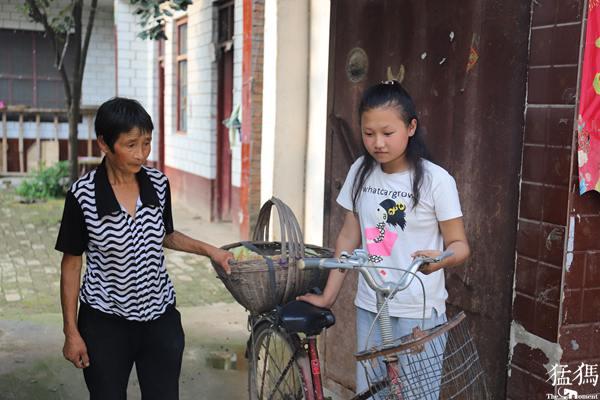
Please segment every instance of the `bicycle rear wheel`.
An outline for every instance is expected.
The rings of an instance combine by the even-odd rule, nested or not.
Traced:
[[[301,344],[297,335],[290,335],[270,323],[264,323],[258,325],[253,331],[249,346],[249,396],[251,400],[305,400],[306,382],[310,382],[310,372],[307,354]]]

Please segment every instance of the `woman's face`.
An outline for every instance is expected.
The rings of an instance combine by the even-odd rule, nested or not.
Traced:
[[[416,120],[413,119],[408,126],[400,117],[397,110],[392,107],[379,107],[363,112],[361,119],[361,123],[362,137],[364,145],[369,154],[378,162],[382,165],[383,170],[388,173],[398,172],[408,169],[408,164],[405,156],[409,138],[414,135],[417,125]]]
[[[103,140],[98,140],[101,149],[106,155],[106,157],[113,167],[119,170],[123,173],[129,173],[134,174],[138,172],[145,163],[150,153],[151,147],[151,141],[152,137],[151,132],[142,132],[139,128],[135,127],[128,132],[121,133],[113,146],[113,151],[111,151]]]

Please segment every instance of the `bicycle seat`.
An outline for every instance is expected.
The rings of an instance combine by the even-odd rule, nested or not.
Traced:
[[[317,335],[324,329],[331,326],[335,323],[335,318],[332,312],[328,309],[320,308],[303,301],[291,301],[282,307],[280,311],[280,318],[281,324],[288,333],[304,333],[307,335]]]

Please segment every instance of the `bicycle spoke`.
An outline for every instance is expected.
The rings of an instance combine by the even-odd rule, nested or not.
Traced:
[[[302,399],[302,385],[299,376],[299,372],[295,363],[298,349],[291,345],[286,337],[276,331],[268,329],[258,336],[254,345],[254,361],[253,384],[259,397],[258,400],[273,399]]]
[[[296,353],[294,353],[288,362],[281,374],[279,378],[275,384],[275,386],[274,390],[276,390],[286,377],[287,374],[290,369],[295,361],[295,359]],[[269,400],[273,399],[272,398],[272,393],[270,397],[269,395]],[[293,390],[295,388],[292,388],[292,392]]]
[[[272,364],[268,364],[271,365],[278,370],[277,371],[277,372],[280,377],[283,377],[286,373],[287,375],[287,370],[282,370],[282,369],[279,364],[281,364],[276,359],[269,355],[269,358],[273,361]],[[289,383],[285,383],[288,387],[289,389]],[[290,362],[293,362],[293,360],[290,360]],[[279,386],[279,384],[275,384],[278,386]]]
[[[259,395],[259,399],[262,399],[262,396],[264,388],[264,375],[261,383]],[[271,336],[272,335],[268,335],[267,338],[267,348],[268,350],[269,343]],[[266,367],[267,357],[265,357],[265,359],[263,367],[263,372],[265,368]]]
[[[287,343],[282,340],[277,343],[281,348],[277,354],[281,354],[281,364],[283,364],[284,360],[287,356],[288,353],[290,353],[290,360],[288,363],[288,365],[292,366],[295,359],[296,354],[291,354],[291,349],[285,344]],[[290,376],[292,380],[291,384],[291,388],[289,380],[285,380],[285,384],[288,388],[288,392],[295,392],[297,387],[296,382],[296,375],[292,373]],[[281,376],[287,375],[287,370],[281,371]]]

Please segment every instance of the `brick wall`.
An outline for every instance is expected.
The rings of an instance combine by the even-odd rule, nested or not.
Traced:
[[[264,0],[253,0],[252,33],[252,75],[253,79],[252,84],[251,100],[252,104],[252,130],[250,160],[249,183],[249,197],[248,201],[249,217],[249,227],[255,226],[261,204],[261,192],[260,194],[261,183],[260,179],[261,173],[261,147],[263,87],[263,54],[264,32]]]
[[[583,306],[581,299],[584,294],[591,295],[599,283],[590,278],[590,268],[598,273],[598,262],[593,249],[598,249],[598,226],[586,230],[579,221],[573,225],[575,209],[569,203],[585,208],[590,215],[599,211],[597,199],[585,200],[575,194],[571,170],[576,150],[572,147],[574,135],[574,122],[583,8],[583,0],[538,0],[532,2],[532,11],[526,116],[523,149],[522,174],[516,256],[511,355],[507,395],[511,399],[544,399],[556,389],[548,380],[551,367],[572,355],[572,360],[580,360],[581,356],[600,355],[599,349],[590,346],[576,354],[569,351],[571,345],[565,335],[576,332],[575,327],[563,324],[600,319],[598,315],[574,316],[573,311]],[[580,236],[572,266],[565,267],[565,246],[574,227],[575,236]],[[582,340],[581,349],[587,342]],[[566,285],[563,296],[563,281]],[[589,204],[596,201],[595,206]]]
[[[600,193],[593,191],[579,196],[577,157],[577,138],[574,134],[571,155],[573,161],[569,187],[567,240],[563,286],[563,301],[559,323],[559,341],[562,351],[561,365],[567,365],[566,369],[571,371],[570,376],[575,380],[574,387],[580,394],[600,394],[600,382],[583,384],[577,378],[577,370],[583,364],[596,365],[596,370],[591,373],[598,377],[600,361]]]

